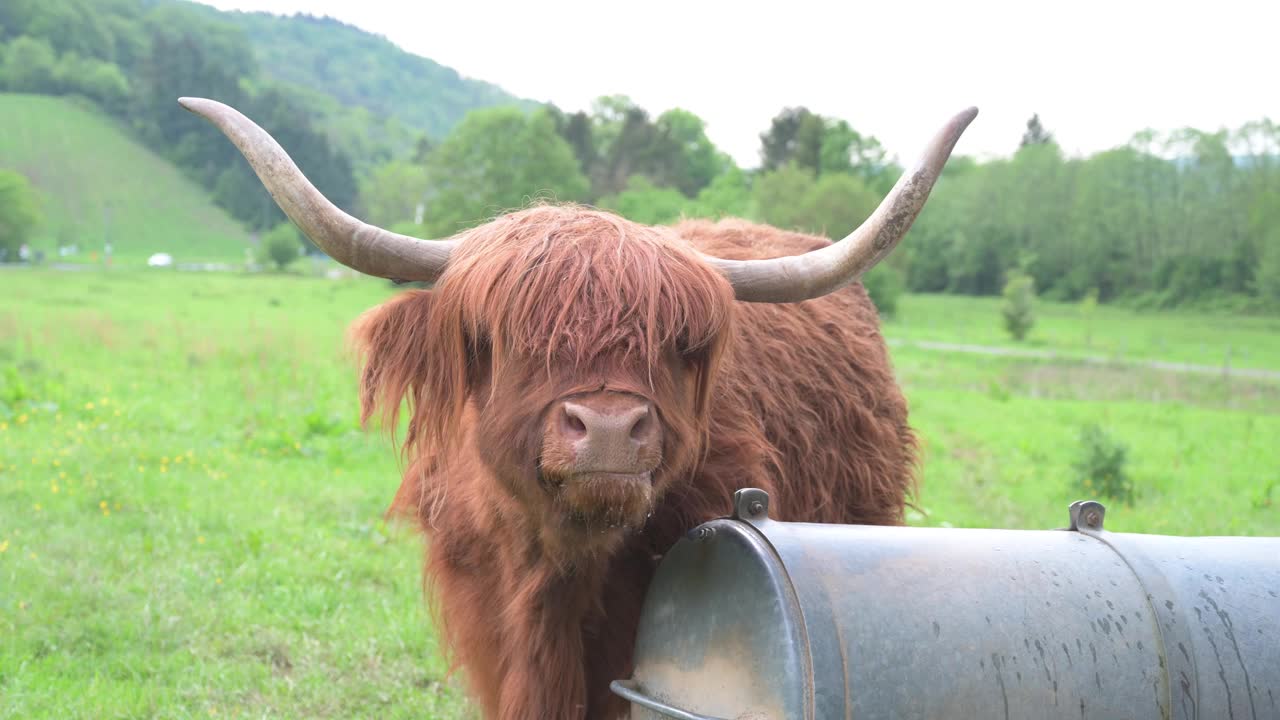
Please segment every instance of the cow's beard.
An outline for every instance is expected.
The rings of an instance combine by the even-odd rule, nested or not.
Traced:
[[[643,531],[660,498],[668,476],[666,468],[660,467],[651,471],[632,474],[592,473],[564,473],[540,466],[536,474],[542,501],[539,541],[544,551],[566,567],[584,567],[608,558],[635,534]]]
[[[553,510],[561,516],[563,525],[572,530],[589,534],[605,534],[615,531],[623,532],[640,529],[651,513],[655,502],[654,471],[631,473],[580,473],[560,474],[539,468],[538,481],[551,494]]]

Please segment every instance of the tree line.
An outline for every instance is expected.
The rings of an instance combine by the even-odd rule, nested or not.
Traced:
[[[265,80],[245,32],[207,8],[165,0],[8,0],[0,5],[0,90],[75,95],[93,102],[208,188],[215,201],[252,229],[272,229],[285,219],[238,153],[209,124],[177,108],[176,97],[197,93],[235,105],[276,136],[311,180],[340,207],[375,223],[431,238],[452,235],[500,213],[543,198],[593,204],[645,223],[668,223],[680,217],[740,216],[785,228],[841,237],[869,215],[903,171],[876,139],[846,122],[796,107],[783,108],[760,133],[759,167],[743,169],[710,141],[699,116],[678,107],[654,115],[622,95],[600,97],[588,111],[565,112],[553,105],[492,107],[470,112],[445,137],[424,136],[398,156],[352,157],[325,129],[335,105],[295,86]],[[1121,147],[1083,157],[1067,157],[1038,116],[1030,119],[1019,148],[1011,157],[981,162],[954,156],[907,241],[867,282],[884,298],[900,286],[916,291],[996,295],[1015,271],[1031,277],[1038,292],[1063,301],[1091,296],[1152,306],[1215,304],[1237,309],[1280,307],[1280,131],[1266,118],[1231,130],[1140,131]]]
[[[998,296],[1013,272],[1026,273],[1039,293],[1056,300],[1121,300],[1145,307],[1210,306],[1242,311],[1280,307],[1280,127],[1266,118],[1231,130],[1140,131],[1123,146],[1081,157],[1067,157],[1038,116],[1032,116],[1013,156],[981,162],[961,155],[952,159],[907,240],[869,284],[899,286],[915,291]],[[591,203],[645,223],[668,223],[680,218],[739,216],[789,229],[842,237],[869,215],[903,172],[874,137],[856,131],[847,121],[821,116],[802,107],[783,109],[760,135],[760,167],[744,171],[709,141],[700,118],[677,108],[653,117],[623,96],[600,98],[591,110],[567,114],[550,105],[530,114],[502,108],[474,111],[436,147],[420,147],[414,156],[380,165],[362,180],[358,200],[372,221],[433,238],[447,236],[540,198]]]

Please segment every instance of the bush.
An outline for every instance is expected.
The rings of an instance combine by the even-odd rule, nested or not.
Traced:
[[[901,273],[894,267],[882,264],[875,267],[863,276],[862,282],[876,307],[882,316],[891,316],[896,313],[899,298],[905,287],[905,282]]]
[[[1097,495],[1122,501],[1131,505],[1134,497],[1133,483],[1125,471],[1128,448],[1110,436],[1097,424],[1089,424],[1081,430],[1077,459],[1073,464],[1075,475],[1076,489],[1090,496]]]
[[[1255,283],[1257,293],[1264,305],[1274,308],[1280,308],[1280,227],[1272,229],[1264,246],[1260,263],[1256,276]]]
[[[1086,347],[1091,346],[1092,342],[1093,320],[1097,307],[1098,293],[1096,289],[1090,288],[1080,302],[1080,313],[1085,334],[1085,343]]]
[[[1034,324],[1034,300],[1035,296],[1034,279],[1022,271],[1010,270],[1003,292],[1004,301],[1001,310],[1006,329],[1015,340],[1020,341],[1024,339]]]
[[[302,245],[300,235],[291,222],[284,222],[279,224],[265,235],[262,240],[262,248],[266,259],[275,264],[277,269],[281,271],[300,256],[302,251]]]
[[[19,254],[19,248],[24,244],[29,242],[35,229],[41,221],[40,204],[34,188],[25,176],[15,171],[0,169],[0,261],[17,261]]]

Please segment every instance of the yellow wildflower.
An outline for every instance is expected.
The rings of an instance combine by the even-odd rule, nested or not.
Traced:
[[[87,410],[93,410],[95,407],[94,403],[91,401],[86,403],[85,402],[84,408]]]
[[[32,506],[36,512],[38,512],[42,511],[42,506],[40,503],[36,503]]]
[[[141,465],[140,464],[137,468],[138,472],[143,472],[145,471],[145,467]]]
[[[55,458],[52,462],[53,466],[58,467],[61,465],[61,461]]]
[[[100,501],[99,505],[101,509],[106,509],[108,506],[108,502],[105,500],[101,500],[103,501]]]
[[[167,471],[167,466],[165,465],[161,465],[160,470],[161,473],[166,473]]]
[[[216,578],[215,581],[216,584],[221,585],[222,583],[222,579],[220,578]]]
[[[51,488],[50,488],[52,493],[56,494],[59,492],[59,488],[58,483],[54,482],[52,483],[51,484]]]
[[[7,430],[8,426],[7,422],[0,422],[0,431]]]
[[[163,464],[167,464],[169,462],[169,458],[167,456],[163,456],[161,460],[162,465]]]
[[[9,546],[9,541],[10,540],[6,539],[0,542],[0,553],[6,552]]]
[[[28,417],[25,413],[18,416],[17,421],[18,424],[22,424],[27,423]]]
[[[204,536],[198,536],[197,539],[197,543],[200,544],[204,544],[205,540]]]
[[[33,560],[37,559],[37,554],[33,552],[29,552],[29,558]]]
[[[103,406],[105,406],[109,404],[109,399],[105,397],[101,398],[100,397],[99,403]]]

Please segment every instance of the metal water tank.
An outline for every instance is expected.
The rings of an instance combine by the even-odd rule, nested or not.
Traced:
[[[1033,531],[865,526],[781,522],[768,519],[768,495],[748,488],[736,493],[734,516],[701,524],[666,555],[647,594],[637,638],[633,678],[613,682],[613,691],[632,701],[632,718],[727,719],[1078,718],[1280,719],[1280,537],[1166,537],[1104,531],[1105,507],[1093,501],[1072,504],[1070,529]]]

